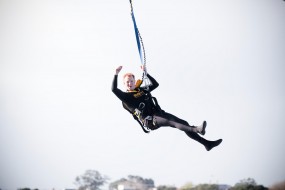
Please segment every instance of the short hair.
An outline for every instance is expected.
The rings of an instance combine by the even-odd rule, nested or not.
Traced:
[[[132,73],[127,73],[123,75],[123,79],[125,79],[127,77],[133,77],[135,80],[135,75]]]

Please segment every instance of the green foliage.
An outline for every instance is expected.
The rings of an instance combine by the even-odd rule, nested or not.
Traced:
[[[139,176],[137,176],[129,175],[128,178],[129,180],[135,182],[145,184],[149,187],[154,187],[154,181],[151,179],[143,178]]]
[[[219,186],[215,184],[202,184],[198,185],[193,188],[190,189],[192,190],[219,190]]]
[[[189,182],[187,183],[180,188],[179,190],[191,190],[194,186],[192,182]]]
[[[269,189],[261,185],[257,185],[256,181],[255,180],[251,178],[246,178],[248,179],[244,179],[237,183],[231,188],[229,189],[232,190],[267,190]]]
[[[177,190],[177,188],[173,186],[169,186],[161,185],[162,186],[158,186],[157,189],[158,190]]]
[[[252,178],[249,178],[245,179],[240,180],[240,182],[236,183],[235,187],[236,186],[245,185],[249,185],[256,186],[257,185],[256,181]]]
[[[243,185],[235,186],[229,189],[232,190],[268,190],[268,188],[261,185],[255,185],[257,186],[245,184]]]

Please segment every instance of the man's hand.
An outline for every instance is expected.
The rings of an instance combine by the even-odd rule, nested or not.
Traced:
[[[122,66],[119,66],[116,70],[116,75],[118,75],[122,68]]]

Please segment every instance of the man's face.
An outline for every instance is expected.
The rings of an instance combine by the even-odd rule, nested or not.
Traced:
[[[135,80],[133,76],[126,76],[124,79],[124,84],[127,90],[127,91],[131,91],[135,89]]]

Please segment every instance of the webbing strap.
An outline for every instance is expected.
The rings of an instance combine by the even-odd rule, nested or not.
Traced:
[[[140,57],[141,63],[142,64],[144,64],[143,59],[142,53],[141,44],[139,36],[139,32],[137,27],[134,15],[134,14],[133,10],[131,13],[134,27],[135,33],[137,44],[138,49]]]
[[[132,19],[135,33],[137,45],[140,57],[141,63],[143,65],[147,64],[146,63],[145,54],[144,47],[140,33],[138,28],[136,22],[135,18],[132,4],[132,0],[130,0],[131,12]]]

